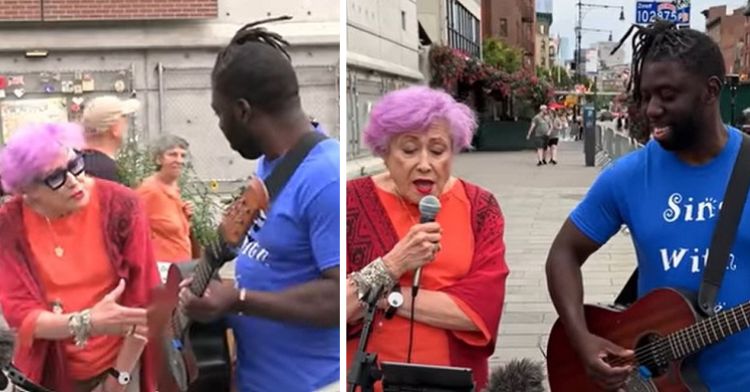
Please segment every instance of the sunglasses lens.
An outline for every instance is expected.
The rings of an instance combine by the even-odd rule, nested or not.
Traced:
[[[67,171],[63,170],[58,170],[53,173],[44,179],[45,184],[54,190],[60,188],[65,183],[67,175]]]
[[[70,161],[68,167],[68,171],[75,176],[79,175],[84,171],[85,167],[85,163],[82,155],[77,155],[74,159]]]

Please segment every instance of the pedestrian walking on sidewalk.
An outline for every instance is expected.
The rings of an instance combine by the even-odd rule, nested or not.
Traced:
[[[541,105],[539,109],[539,113],[533,117],[527,136],[528,141],[533,133],[535,138],[534,140],[536,148],[538,160],[537,166],[545,165],[547,164],[546,153],[549,141],[549,136],[551,128],[551,118],[550,120],[548,109],[546,105]]]

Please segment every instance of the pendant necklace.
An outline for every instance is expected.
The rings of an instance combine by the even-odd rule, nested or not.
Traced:
[[[45,217],[45,219],[50,230],[53,236],[53,240],[55,245],[54,247],[54,251],[55,255],[59,258],[62,258],[64,255],[64,249],[59,244],[58,238],[55,231],[54,230],[49,219],[50,218]]]

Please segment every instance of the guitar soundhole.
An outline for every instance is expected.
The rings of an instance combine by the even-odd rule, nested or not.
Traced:
[[[639,353],[638,357],[640,361],[640,365],[646,369],[641,369],[641,373],[650,378],[657,378],[667,373],[669,369],[669,362],[665,357],[666,353],[663,349],[663,337],[656,334],[648,334],[640,338],[637,343],[635,350]]]

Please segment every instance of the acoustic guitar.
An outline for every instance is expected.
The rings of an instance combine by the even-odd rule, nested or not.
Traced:
[[[162,357],[158,358],[160,364],[165,367],[158,375],[160,392],[182,392],[190,390],[197,379],[200,371],[188,332],[192,323],[179,303],[179,283],[185,279],[178,266],[173,264],[169,266],[166,284],[154,290],[152,305],[149,310],[149,331],[156,331],[160,334],[161,350],[156,350]],[[202,296],[216,272],[227,262],[237,257],[233,249],[241,245],[245,238],[247,231],[259,216],[260,212],[268,209],[269,195],[264,183],[258,177],[253,177],[239,196],[226,211],[218,230],[218,240],[206,246],[203,256],[199,261],[193,272],[193,280],[189,287],[192,293],[198,297]],[[225,334],[225,328],[215,328],[217,334]],[[212,369],[220,374],[228,374],[228,371]],[[200,328],[206,329],[204,324],[195,324]],[[206,367],[213,366],[207,362]],[[204,385],[201,390],[206,390]]]
[[[584,305],[585,320],[589,331],[635,353],[634,358],[609,360],[611,365],[634,364],[634,370],[627,380],[625,390],[629,392],[666,392],[709,391],[699,376],[694,354],[709,346],[750,327],[750,301],[703,319],[695,309],[693,296],[674,289],[655,289],[623,311],[594,305]],[[582,362],[573,347],[559,318],[553,326],[549,338],[547,356],[547,365],[550,387],[553,392],[566,391],[586,392],[600,391],[589,378]]]

